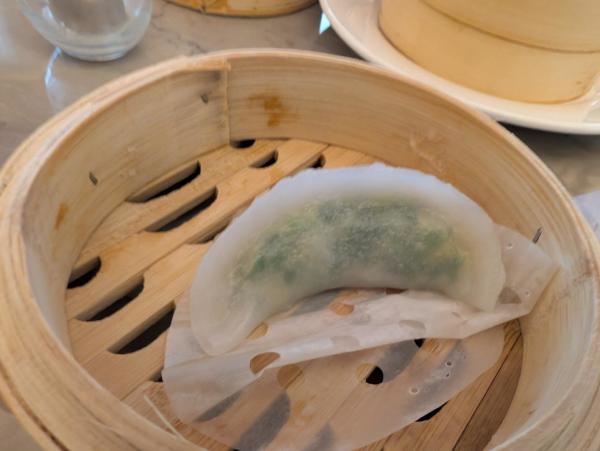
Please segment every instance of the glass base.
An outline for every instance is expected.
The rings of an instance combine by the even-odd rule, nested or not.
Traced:
[[[88,53],[62,47],[61,46],[61,51],[70,56],[82,60],[96,62],[101,62],[115,60],[125,55],[130,49],[123,49],[107,53]]]
[[[110,61],[121,57],[139,42],[150,23],[152,6],[152,0],[114,0],[110,2],[103,0],[53,0],[20,0],[21,8],[36,30],[47,40],[59,48],[66,54],[78,59],[89,61]],[[98,13],[96,18],[92,12]]]

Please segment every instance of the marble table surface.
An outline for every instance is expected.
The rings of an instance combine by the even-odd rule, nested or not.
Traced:
[[[208,16],[159,0],[155,0],[151,25],[141,43],[122,59],[108,63],[90,63],[78,61],[63,54],[38,35],[21,13],[15,0],[5,0],[0,3],[0,166],[10,154],[35,128],[76,99],[103,83],[128,72],[179,55],[190,55],[231,48],[266,47],[306,49],[353,57],[357,57],[327,24],[318,5],[290,15],[275,18],[249,19]],[[557,175],[574,196],[600,188],[600,136],[596,137],[555,134],[513,127],[508,128],[531,147]]]

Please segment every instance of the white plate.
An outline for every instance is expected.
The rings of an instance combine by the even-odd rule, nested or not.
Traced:
[[[411,61],[391,45],[379,30],[377,18],[379,9],[379,0],[320,0],[321,6],[335,31],[352,49],[365,59],[392,70],[397,73],[422,82],[458,99],[484,112],[501,121],[531,128],[557,132],[581,134],[600,134],[600,108],[595,108],[600,100],[590,95],[575,101],[549,105],[513,101],[485,94],[454,83],[437,76]]]

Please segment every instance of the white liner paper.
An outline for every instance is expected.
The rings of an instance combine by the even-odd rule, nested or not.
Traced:
[[[347,290],[324,293],[301,302],[288,312],[270,318],[261,329],[266,332],[258,338],[248,338],[237,348],[225,354],[211,356],[204,353],[191,332],[188,300],[184,298],[178,304],[168,336],[163,381],[176,415],[185,422],[194,422],[201,432],[237,449],[303,449],[302,442],[310,449],[346,449],[366,444],[397,430],[450,399],[496,361],[502,349],[503,335],[493,327],[529,313],[555,271],[556,266],[535,244],[514,231],[498,226],[497,231],[502,247],[502,256],[507,276],[506,285],[496,308],[491,312],[484,312],[434,293],[410,292],[387,294],[382,290]],[[380,366],[384,375],[384,384],[370,385],[355,377],[351,389],[337,381],[327,381],[324,371],[306,371],[306,367],[348,364],[352,374],[365,362]],[[449,360],[428,362],[428,356],[420,357],[413,339],[428,338],[466,339],[455,343]],[[302,420],[293,420],[294,391],[284,389],[276,379],[291,368],[313,379],[303,382]],[[390,379],[390,365],[405,368]],[[332,404],[330,397],[339,390],[339,402]],[[282,418],[287,418],[283,425],[273,426]],[[334,411],[326,412],[333,405],[339,406]],[[353,412],[361,412],[359,422]]]

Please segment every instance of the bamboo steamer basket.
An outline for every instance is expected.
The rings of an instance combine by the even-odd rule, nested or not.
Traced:
[[[0,237],[5,249],[0,255],[0,395],[33,437],[46,449],[172,449],[225,448],[173,418],[160,381],[165,333],[172,307],[191,282],[193,271],[213,236],[243,207],[282,177],[310,166],[338,167],[379,161],[426,171],[452,183],[488,211],[494,220],[530,236],[543,226],[541,245],[562,267],[529,317],[506,325],[505,351],[498,363],[446,405],[437,416],[385,438],[386,449],[450,448],[474,449],[489,445],[504,449],[598,449],[600,360],[597,305],[600,248],[560,182],[532,152],[495,122],[430,89],[361,62],[304,52],[246,51],[177,59],[131,74],[96,90],[49,121],[21,145],[0,173]],[[340,384],[364,383],[332,367]],[[418,352],[445,347],[449,341],[428,340]]]
[[[590,89],[600,72],[600,52],[570,52],[531,46],[491,34],[454,19],[430,6],[422,0],[382,0],[379,19],[381,29],[391,43],[410,58],[427,69],[447,79],[474,89],[497,96],[520,101],[547,103],[562,102],[580,97]]]
[[[424,0],[430,5],[453,18],[484,31],[515,41],[549,49],[579,52],[600,51],[600,3],[596,0],[482,0],[475,1],[462,0]]]
[[[168,0],[174,3],[210,14],[223,15],[242,16],[249,17],[272,16],[290,13],[300,10],[314,4],[318,0]]]

